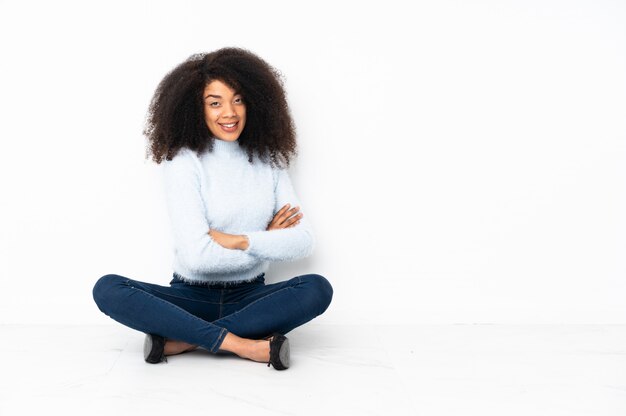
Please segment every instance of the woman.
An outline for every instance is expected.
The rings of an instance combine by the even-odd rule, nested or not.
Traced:
[[[201,347],[213,353],[224,351],[283,370],[290,366],[289,340],[283,335],[323,313],[331,302],[333,290],[328,280],[318,274],[305,274],[279,283],[265,284],[264,277],[270,262],[302,259],[312,252],[314,241],[310,224],[303,214],[286,169],[296,152],[295,132],[279,73],[258,56],[240,48],[224,48],[211,53],[193,55],[165,76],[157,88],[151,103],[145,133],[148,139],[148,155],[161,167],[174,244],[173,278],[167,287],[112,274],[101,277],[94,286],[93,297],[100,310],[118,322],[145,333],[144,358],[149,363],[166,362],[166,357]]]

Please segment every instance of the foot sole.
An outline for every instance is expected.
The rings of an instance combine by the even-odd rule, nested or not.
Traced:
[[[279,351],[279,356],[280,360],[287,369],[290,365],[290,348],[289,339],[285,339]]]
[[[165,342],[165,339],[157,335],[150,334],[146,334],[144,341],[143,354],[144,352],[144,360],[149,363],[154,364],[162,362],[168,360],[165,356],[163,351]]]

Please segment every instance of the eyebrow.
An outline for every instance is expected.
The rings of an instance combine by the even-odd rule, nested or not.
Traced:
[[[222,99],[223,97],[219,95],[211,94],[207,94],[209,95],[205,96],[205,99],[211,97],[219,99]],[[236,92],[234,95],[234,96],[241,95],[240,93]]]

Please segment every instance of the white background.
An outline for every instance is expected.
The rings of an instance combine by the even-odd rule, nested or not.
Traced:
[[[172,278],[169,226],[155,165],[144,158],[145,141],[142,130],[150,98],[161,77],[191,54],[233,45],[250,49],[282,71],[298,132],[300,155],[290,171],[304,210],[314,225],[318,243],[313,256],[300,262],[273,265],[267,276],[270,283],[305,273],[323,273],[335,287],[333,303],[318,323],[626,323],[626,3],[619,1],[481,1],[379,2],[177,1],[37,2],[0,0],[0,137],[1,143],[0,184],[2,199],[0,221],[0,323],[110,323],[91,300],[91,287],[102,274],[113,273],[164,285]]]

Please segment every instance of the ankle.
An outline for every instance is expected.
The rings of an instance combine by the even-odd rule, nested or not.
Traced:
[[[261,362],[268,362],[269,358],[269,340],[259,340],[243,338],[237,336],[229,332],[224,339],[220,347],[220,350],[229,351],[243,358]]]
[[[252,346],[251,353],[249,359],[259,362],[269,362],[270,344],[270,340],[255,340]]]

